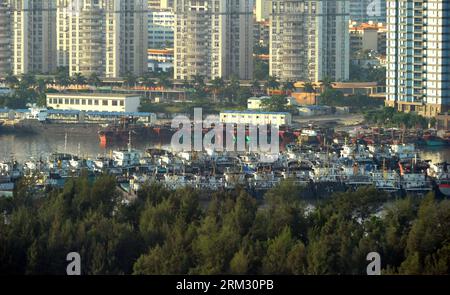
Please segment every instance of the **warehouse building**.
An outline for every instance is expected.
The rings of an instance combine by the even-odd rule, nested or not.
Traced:
[[[47,107],[58,110],[71,110],[88,111],[111,112],[137,112],[140,105],[140,95],[132,94],[100,93],[55,93],[51,94],[47,94]]]

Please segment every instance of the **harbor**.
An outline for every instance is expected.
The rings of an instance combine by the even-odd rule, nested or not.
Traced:
[[[431,191],[443,196],[450,196],[450,175],[448,169],[450,153],[447,145],[439,147],[427,145],[423,136],[419,138],[410,133],[393,130],[384,131],[358,127],[346,132],[315,126],[309,126],[302,129],[280,131],[280,138],[289,132],[295,135],[294,140],[281,141],[280,152],[270,160],[256,152],[246,152],[205,150],[201,152],[173,152],[169,140],[155,137],[141,138],[130,132],[126,142],[120,141],[104,147],[95,132],[83,135],[72,134],[56,135],[52,134],[28,136],[1,135],[0,154],[0,195],[11,196],[17,182],[23,178],[32,178],[37,189],[62,187],[67,180],[85,173],[94,178],[103,174],[113,175],[117,180],[118,188],[131,197],[146,183],[157,182],[171,189],[190,187],[200,189],[205,192],[234,189],[239,186],[244,188],[256,197],[285,180],[293,181],[305,190],[305,195],[312,198],[328,195],[332,192],[353,189],[363,186],[370,186],[400,196],[411,194],[423,195]]]

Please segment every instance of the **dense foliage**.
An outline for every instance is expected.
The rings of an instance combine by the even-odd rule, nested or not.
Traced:
[[[63,189],[52,191],[38,197],[25,182],[20,183],[13,199],[0,199],[0,212],[4,212],[0,225],[0,273],[30,274],[43,273],[64,274],[67,266],[66,254],[73,251],[79,252],[82,260],[82,273],[87,274],[286,274],[366,274],[366,254],[375,250],[381,254],[383,273],[422,274],[448,274],[450,266],[450,200],[435,200],[432,193],[421,199],[411,197],[386,203],[388,196],[369,187],[362,188],[355,192],[337,193],[312,208],[302,201],[302,190],[288,181],[266,193],[263,207],[243,190],[213,193],[210,202],[203,202],[199,191],[184,189],[170,191],[158,185],[146,185],[135,201],[128,205],[123,202],[122,193],[117,189],[113,178],[104,176],[92,183],[83,177],[69,181]]]
[[[389,127],[414,128],[428,128],[428,125],[434,125],[436,119],[428,119],[417,114],[413,112],[410,113],[398,112],[392,107],[386,107],[381,110],[370,110],[365,113],[365,119],[367,123],[372,124]]]
[[[372,98],[366,95],[361,94],[345,96],[341,91],[329,88],[328,88],[320,95],[319,102],[322,106],[323,105],[338,107],[349,107],[355,111],[359,111],[369,109],[375,109],[383,105],[384,101]]]

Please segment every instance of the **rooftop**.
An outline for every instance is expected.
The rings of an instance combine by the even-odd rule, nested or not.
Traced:
[[[134,97],[141,96],[136,94],[110,93],[48,93],[47,96],[50,97],[110,97],[119,98]]]
[[[245,111],[225,110],[227,111],[223,111],[220,113],[231,114],[261,114],[278,115],[290,115],[290,113],[286,112],[271,112],[259,111],[255,111],[249,110]]]

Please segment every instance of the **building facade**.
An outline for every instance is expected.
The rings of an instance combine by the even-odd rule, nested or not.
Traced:
[[[414,112],[430,118],[448,112],[450,103],[450,2],[446,0],[388,0],[387,41],[387,96],[386,105],[396,107],[399,111]]]
[[[264,21],[269,19],[271,8],[271,0],[255,0],[255,17],[257,22],[259,22]]]
[[[175,17],[173,10],[169,9],[159,9],[155,10],[150,10],[148,20],[148,48],[156,49],[160,49],[169,47],[173,47],[174,41]]]
[[[12,53],[12,68],[13,74],[18,75],[26,73],[52,73],[57,67],[56,58],[56,1],[50,0],[9,0],[10,10]]]
[[[328,1],[324,0],[273,0],[272,5],[270,36],[270,75],[285,81],[317,81],[327,78],[337,81],[349,79],[349,34],[348,30],[349,14],[349,0]]]
[[[382,55],[386,55],[386,28],[383,24],[379,23],[363,23],[361,24],[353,22],[349,27],[350,35],[350,48],[351,56],[363,51],[375,51]]]
[[[224,111],[220,113],[220,122],[227,124],[235,124],[258,125],[274,125],[279,126],[292,124],[292,117],[290,113],[284,112],[271,112],[255,111],[249,110],[247,111]]]
[[[58,66],[68,66],[70,75],[80,73],[86,77],[95,74],[101,77],[112,78],[122,77],[128,73],[139,75],[147,71],[146,62],[147,58],[148,32],[147,19],[148,9],[146,0],[101,0],[97,1],[89,0],[58,0],[57,11],[57,24],[58,40],[57,44]]]
[[[371,21],[376,22],[380,22],[384,23],[386,20],[386,0],[350,0],[350,20],[358,22],[363,23]]]
[[[54,94],[47,94],[47,107],[57,110],[68,110],[87,111],[110,112],[137,112],[140,105],[140,96],[135,94],[111,94],[89,93],[56,93]]]
[[[148,52],[148,65],[149,71],[156,72],[157,72],[161,71],[166,72],[173,68],[174,53],[173,49],[149,49]]]
[[[10,11],[7,3],[0,1],[0,78],[6,76],[11,70],[11,41],[10,20]]]
[[[253,76],[253,64],[252,60],[253,48],[253,4],[251,0],[175,0],[175,19],[176,23],[175,34],[175,50],[174,79],[179,80],[190,80],[197,75],[201,75],[209,79],[220,77],[227,79],[234,75],[245,80],[250,80]]]

